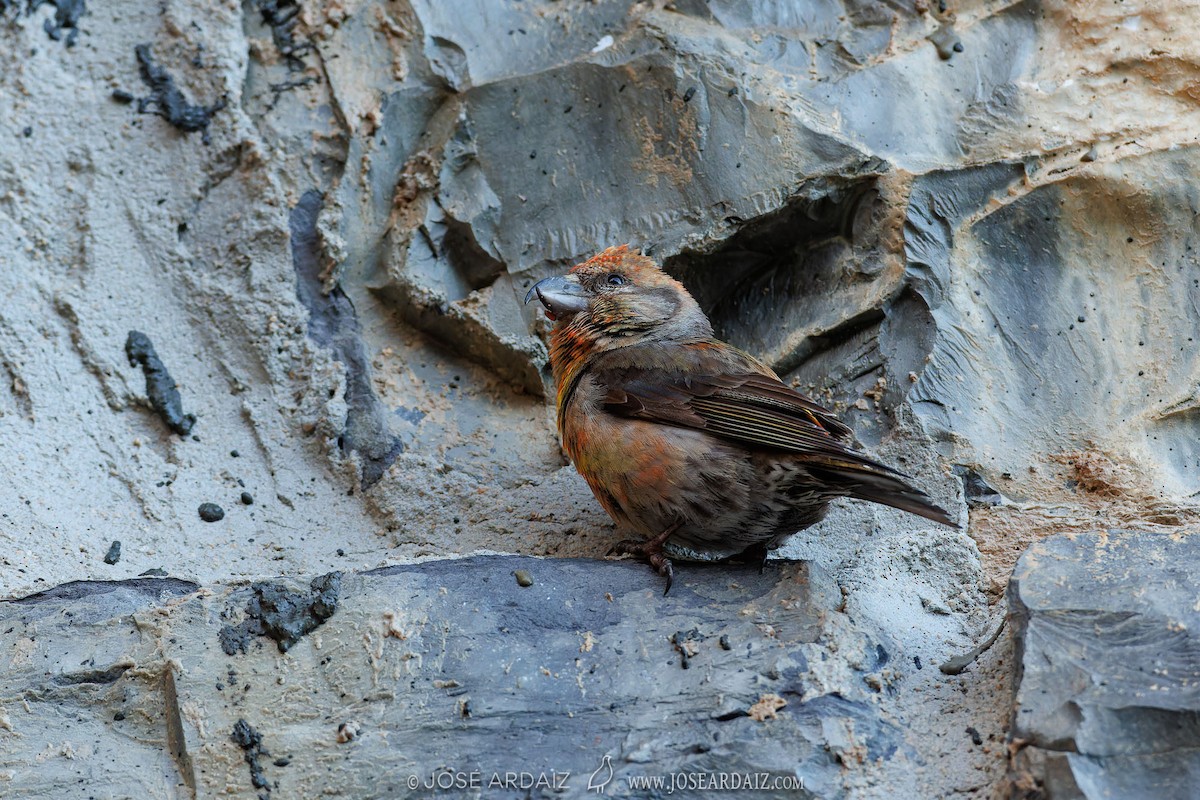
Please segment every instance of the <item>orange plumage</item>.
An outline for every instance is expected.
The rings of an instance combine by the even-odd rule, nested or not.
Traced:
[[[711,324],[685,288],[636,250],[614,246],[573,268],[568,275],[541,280],[526,296],[526,303],[537,296],[555,325],[551,338],[550,359],[555,379],[559,431],[563,446],[603,507],[621,527],[646,537],[644,542],[619,545],[623,551],[643,553],[671,585],[672,558],[715,560],[736,557],[762,558],[792,534],[821,520],[831,498],[852,497],[890,505],[953,526],[948,515],[899,473],[858,451],[851,431],[829,411],[782,383],[771,369],[748,354],[714,338]]]

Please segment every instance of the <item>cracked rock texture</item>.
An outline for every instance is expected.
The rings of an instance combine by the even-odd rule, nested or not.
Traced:
[[[17,653],[9,672],[24,687],[24,709],[8,711],[9,746],[0,760],[12,796],[31,797],[53,785],[46,771],[27,768],[34,760],[67,758],[74,791],[153,796],[252,794],[253,772],[263,776],[256,788],[285,797],[432,796],[424,785],[445,768],[478,773],[485,786],[508,771],[563,775],[567,788],[580,795],[605,754],[613,757],[614,789],[633,776],[709,770],[799,778],[804,789],[775,793],[793,797],[845,797],[847,764],[880,759],[911,766],[918,757],[903,728],[881,713],[877,692],[864,680],[886,668],[890,687],[916,669],[891,663],[893,645],[887,633],[847,624],[837,585],[820,566],[785,561],[766,569],[698,569],[664,600],[647,584],[641,564],[488,556],[387,568],[346,578],[337,612],[282,656],[273,639],[252,639],[244,653],[222,654],[220,625],[245,605],[247,589],[217,585],[182,597],[189,585],[169,578],[82,584],[0,605],[6,651]],[[242,720],[261,736],[253,770],[242,751],[251,732],[231,736]],[[829,636],[846,646],[837,668],[821,663]],[[525,797],[521,786],[493,788],[485,797]],[[521,569],[533,576],[533,586],[521,587],[512,575]],[[46,714],[57,717],[57,725],[37,724]],[[165,730],[169,752],[155,745]],[[133,740],[121,754],[113,746]]]
[[[1054,536],[1031,547],[1018,563],[1009,588],[1020,677],[1013,732],[1024,748],[1017,763],[1032,772],[1044,774],[1046,791],[1055,798],[1131,797],[1194,798],[1200,767],[1200,648],[1196,636],[1200,616],[1193,571],[1199,558],[1197,540],[1144,532],[1115,530],[1080,536]]]
[[[55,596],[63,614],[99,614],[96,663],[21,675],[0,701],[0,750],[26,746],[39,692],[65,692],[99,721],[117,714],[116,684],[139,681],[146,704],[137,719],[138,794],[210,791],[194,765],[212,751],[227,755],[230,791],[254,797],[249,759],[273,782],[273,742],[305,715],[245,718],[244,751],[233,744],[199,651],[122,656],[159,639],[103,621],[128,613],[178,620],[253,579],[294,580],[485,553],[598,558],[619,535],[560,452],[546,399],[546,322],[519,302],[530,284],[614,243],[641,245],[688,285],[724,336],[842,414],[866,444],[961,516],[964,531],[945,530],[885,508],[843,505],[780,553],[816,568],[840,593],[806,669],[869,676],[871,708],[859,722],[902,731],[887,754],[830,730],[763,739],[771,764],[813,764],[814,752],[854,752],[822,786],[854,798],[1004,794],[1012,657],[1008,635],[957,677],[935,667],[985,640],[1004,613],[1004,586],[1020,551],[1049,534],[1135,529],[1183,540],[1198,527],[1200,393],[1200,10],[1195,3],[1033,1],[752,3],[735,0],[498,2],[229,0],[98,3],[0,2],[0,358],[0,597],[22,597],[59,584],[169,574],[168,598],[127,582],[94,612],[95,587]],[[65,733],[38,751],[36,776],[6,765],[0,776],[36,797],[74,779],[80,745]],[[155,389],[124,349],[137,331],[157,355]],[[551,561],[557,592],[586,577],[575,562]],[[639,761],[636,741],[610,747],[617,772]],[[119,732],[98,726],[92,752],[121,752]],[[864,635],[886,649],[887,665],[856,655]],[[296,648],[259,667],[286,678]],[[422,604],[433,579],[403,566]],[[82,671],[105,680],[55,683],[51,676]],[[789,703],[788,725],[807,726],[800,699]],[[297,643],[320,640],[344,609]],[[1012,769],[1040,792],[1045,774]],[[625,569],[579,561],[617,581]],[[211,502],[225,513],[210,523],[197,510]],[[339,665],[356,676],[371,652]],[[103,560],[112,541],[123,543],[120,561]]]

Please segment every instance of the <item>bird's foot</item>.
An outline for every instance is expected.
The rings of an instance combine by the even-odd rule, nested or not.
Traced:
[[[629,555],[642,555],[648,542],[647,541],[632,539],[626,539],[617,542],[606,552],[606,557],[611,557]]]
[[[609,550],[608,555],[636,555],[644,557],[659,575],[666,578],[666,585],[663,593],[665,597],[669,592],[673,582],[673,565],[671,561],[663,552],[663,545],[680,526],[676,525],[649,540],[643,541],[630,539],[619,541]]]

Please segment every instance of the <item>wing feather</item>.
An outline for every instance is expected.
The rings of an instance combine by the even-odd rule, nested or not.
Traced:
[[[672,348],[672,363],[663,365],[661,356],[618,351],[596,365],[590,373],[606,390],[603,406],[608,413],[706,430],[717,436],[748,445],[799,453],[847,457],[855,463],[863,459],[853,451],[853,433],[828,410],[782,383],[770,370],[745,353],[718,342],[709,341],[695,346],[677,345]],[[650,367],[634,366],[646,362]]]
[[[704,342],[671,345],[665,356],[661,348],[624,348],[605,355],[589,372],[605,391],[603,410],[616,415],[704,430],[721,439],[753,448],[764,448],[795,454],[805,462],[810,472],[841,488],[850,496],[890,505],[955,527],[948,514],[905,481],[905,475],[858,452],[852,431],[825,408],[784,384],[771,370],[744,352],[713,339]]]

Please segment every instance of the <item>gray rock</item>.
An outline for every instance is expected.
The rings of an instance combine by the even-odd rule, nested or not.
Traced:
[[[47,769],[32,776],[21,762],[0,770],[0,785],[59,797],[83,775],[100,787],[104,757],[134,765],[112,778],[139,797],[194,783],[265,792],[282,773],[320,774],[354,748],[380,755],[374,684],[350,666],[336,715],[332,672],[316,683],[319,716],[271,717],[311,693],[317,643],[339,642],[335,665],[379,643],[378,607],[349,635],[357,577],[326,622],[311,576],[481,552],[596,558],[620,536],[561,453],[545,395],[545,323],[519,302],[531,282],[615,243],[643,245],[695,293],[721,333],[839,412],[865,442],[971,524],[970,533],[931,529],[894,511],[839,503],[825,522],[790,540],[785,555],[818,563],[845,601],[823,619],[822,640],[785,647],[806,657],[804,708],[851,703],[817,733],[793,703],[754,735],[756,763],[809,762],[814,742],[827,744],[846,771],[815,791],[867,799],[981,793],[1002,777],[1008,637],[972,660],[997,624],[982,588],[1002,584],[1015,546],[1049,525],[1113,516],[1181,530],[1200,485],[1198,166],[1200,23],[1179,4],[960,1],[759,3],[746,0],[305,3],[279,2],[0,3],[0,97],[0,193],[0,442],[33,443],[0,460],[0,596],[160,567],[213,588],[186,600],[129,596],[126,606],[81,629],[99,596],[42,595],[58,604],[17,647],[1,720],[21,720],[25,703],[51,717],[0,735]],[[146,331],[165,360],[185,410],[203,420],[199,437],[177,437],[144,412],[146,376],[121,352],[129,330]],[[429,710],[454,699],[390,683],[433,740],[450,728]],[[1078,779],[1095,762],[1041,747],[1048,773]],[[293,763],[278,742],[317,740],[315,725],[339,747]],[[646,619],[681,671],[693,626],[661,631]],[[533,562],[528,588],[504,573],[518,603],[545,596],[544,562]],[[543,718],[530,712],[512,750],[542,747]],[[230,677],[202,672],[233,659],[250,704],[230,700]],[[236,631],[249,652],[227,658],[205,629]],[[254,581],[274,575],[264,614],[245,616]],[[979,541],[1013,512],[1015,535],[979,554]],[[226,509],[222,524],[205,524],[195,509],[211,501]],[[887,742],[885,719],[901,736],[891,756],[858,741]],[[97,544],[120,538],[122,561],[105,566]],[[138,103],[151,62],[158,104]],[[685,672],[690,681],[705,668],[707,638]],[[410,659],[389,669],[429,676]],[[284,653],[260,629],[295,643]],[[381,659],[407,644],[388,636]],[[88,680],[47,685],[60,672]],[[274,679],[295,693],[267,696]]]
[[[394,567],[344,577],[338,609],[283,653],[267,635],[250,639],[243,653],[222,653],[223,629],[245,612],[247,588],[216,586],[205,588],[170,579],[78,584],[0,605],[0,643],[13,657],[0,673],[0,705],[7,744],[0,756],[8,794],[30,798],[59,796],[65,770],[75,791],[160,796],[164,786],[205,797],[275,792],[278,797],[353,796],[425,797],[427,780],[482,780],[488,797],[555,796],[556,781],[578,797],[602,764],[612,766],[612,794],[656,794],[626,789],[639,775],[697,782],[715,773],[803,782],[804,790],[760,792],[754,796],[841,798],[846,792],[846,763],[911,758],[902,729],[884,714],[861,677],[888,662],[888,650],[837,624],[841,594],[824,570],[804,562],[771,562],[765,570],[728,566],[680,570],[670,597],[660,597],[659,579],[640,563],[496,556]],[[827,682],[834,661],[858,678],[835,690]],[[517,569],[537,578],[528,588],[512,580]],[[689,796],[724,796],[720,791],[684,792]]]
[[[198,591],[198,585],[174,579],[141,578],[125,581],[72,582],[19,600],[0,602],[0,638],[7,656],[0,682],[0,785],[7,797],[52,798],[74,790],[85,796],[84,786],[128,796],[186,796],[189,787],[175,765],[182,753],[180,707],[166,698],[174,698],[174,674],[155,651],[163,609]]]
[[[1196,600],[1195,564],[1200,563],[1200,540],[1161,533],[1113,530],[1105,532],[1052,537],[1035,544],[1021,557],[1008,588],[1018,666],[1013,738],[1024,746],[1019,762],[1043,783],[1049,798],[1193,798],[1200,780],[1200,612]]]

